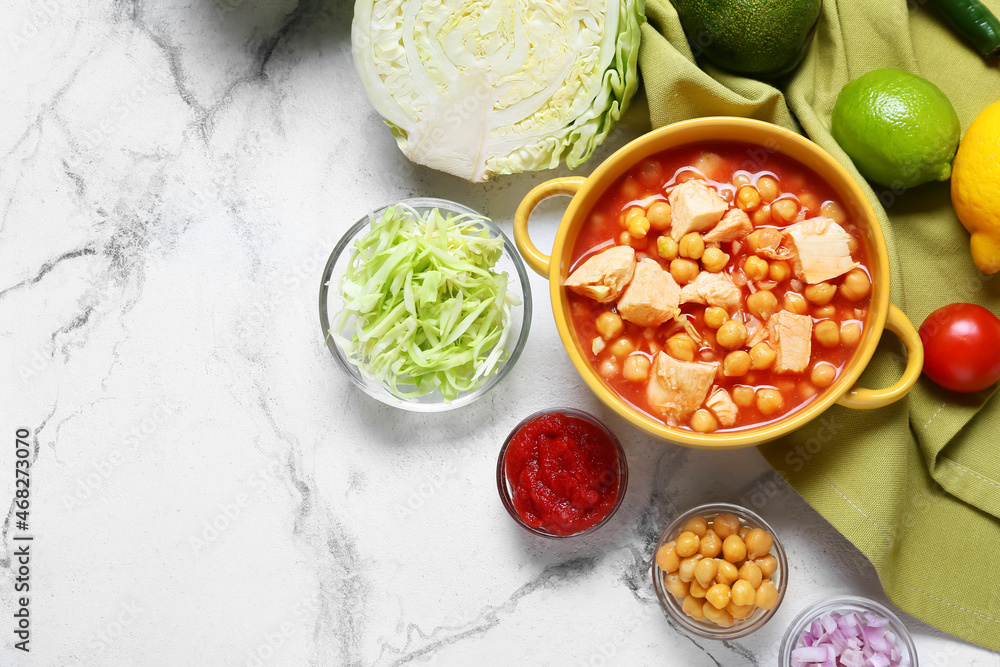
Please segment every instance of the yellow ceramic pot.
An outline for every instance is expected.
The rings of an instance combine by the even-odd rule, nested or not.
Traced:
[[[553,179],[536,187],[522,200],[515,217],[515,241],[528,266],[549,280],[553,311],[560,337],[577,371],[601,400],[640,429],[668,441],[688,446],[715,449],[737,448],[759,444],[786,434],[806,424],[836,402],[851,408],[865,409],[885,406],[905,396],[919,377],[923,361],[923,350],[918,333],[903,312],[889,301],[890,271],[886,243],[874,211],[858,184],[842,166],[820,147],[799,135],[772,124],[743,118],[713,117],[681,122],[651,132],[628,144],[605,161],[588,178],[576,177]],[[718,140],[743,142],[755,146],[752,150],[763,170],[768,155],[779,152],[809,167],[830,185],[863,232],[873,284],[870,309],[863,338],[838,380],[809,403],[778,420],[760,426],[725,432],[704,434],[685,429],[673,428],[633,407],[612,390],[587,360],[584,346],[576,339],[564,283],[568,273],[573,248],[582,225],[604,192],[634,165],[659,152],[683,145]],[[886,389],[874,390],[859,387],[855,384],[874,352],[885,328],[902,338],[909,355],[902,379]],[[561,221],[550,257],[539,251],[531,241],[527,223],[532,210],[545,198],[561,194],[573,197]]]

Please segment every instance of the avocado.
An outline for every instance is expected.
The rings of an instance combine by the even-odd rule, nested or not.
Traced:
[[[802,59],[815,31],[821,11],[822,0],[672,0],[695,56],[701,56],[720,68],[758,78],[774,78],[790,72]]]

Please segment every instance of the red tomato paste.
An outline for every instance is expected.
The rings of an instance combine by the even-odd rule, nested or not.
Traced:
[[[603,520],[614,506],[619,492],[619,467],[617,446],[602,428],[583,419],[556,412],[542,415],[528,422],[515,434],[508,447],[505,457],[506,476],[511,488],[512,503],[522,520],[530,526],[542,529],[556,535],[570,535],[584,531]]]

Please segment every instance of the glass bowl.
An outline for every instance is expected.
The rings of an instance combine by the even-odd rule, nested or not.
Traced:
[[[372,397],[390,406],[417,412],[438,412],[454,409],[471,403],[498,384],[513,367],[520,355],[527,340],[532,310],[531,294],[526,269],[512,242],[494,223],[466,206],[446,200],[433,198],[413,198],[399,201],[422,213],[437,208],[441,212],[477,215],[493,237],[503,239],[502,255],[493,269],[496,273],[505,271],[510,278],[508,289],[520,299],[520,305],[511,306],[510,330],[503,345],[508,357],[486,381],[448,401],[437,391],[419,397],[405,398],[397,396],[373,377],[348,361],[347,354],[330,333],[331,316],[336,314],[343,305],[343,300],[336,288],[336,283],[351,261],[355,242],[367,234],[373,221],[378,221],[389,206],[385,206],[371,212],[356,222],[336,245],[323,271],[319,295],[319,312],[322,331],[327,346],[339,366],[358,387]],[[350,321],[342,334],[348,336],[352,333]]]
[[[887,626],[898,638],[902,656],[909,657],[909,667],[918,667],[918,654],[910,633],[895,614],[882,604],[866,598],[850,595],[845,595],[824,599],[811,605],[798,614],[786,630],[779,649],[779,667],[792,667],[792,653],[800,637],[814,620],[825,614],[833,612],[873,612],[887,619]],[[908,664],[903,660],[902,665]]]
[[[558,539],[583,535],[593,532],[608,522],[615,514],[623,503],[628,484],[628,466],[625,452],[618,438],[605,424],[595,417],[585,412],[571,408],[553,408],[531,414],[514,427],[505,440],[499,454],[496,475],[498,491],[504,507],[517,524],[530,533],[547,538]],[[513,439],[522,428],[540,416],[559,413],[586,421],[602,430],[609,438],[614,445],[618,456],[618,493],[615,502],[609,511],[600,521],[581,531],[566,535],[553,533],[543,528],[532,526],[524,521],[513,504],[511,486],[506,473],[506,454]]]
[[[662,533],[653,553],[652,574],[654,589],[661,607],[670,621],[690,634],[709,639],[728,640],[740,638],[750,634],[766,624],[773,616],[782,603],[787,587],[788,568],[786,554],[774,529],[756,513],[741,506],[725,503],[712,503],[696,507],[676,517]],[[760,528],[770,533],[774,541],[770,552],[777,560],[777,568],[771,579],[777,589],[778,597],[776,604],[769,610],[757,608],[743,620],[736,621],[731,628],[723,628],[707,620],[695,620],[682,610],[682,600],[667,592],[663,579],[664,572],[656,564],[655,553],[661,546],[677,537],[682,526],[692,517],[702,515],[710,521],[717,515],[726,512],[734,513],[739,519],[741,527]]]

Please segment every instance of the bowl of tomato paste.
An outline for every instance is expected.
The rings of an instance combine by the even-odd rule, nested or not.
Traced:
[[[628,471],[626,456],[619,440],[600,420],[582,411],[570,408],[556,408],[535,413],[524,419],[513,429],[500,450],[497,468],[497,485],[504,506],[517,523],[530,533],[549,538],[564,538],[592,532],[609,521],[621,505],[627,488]]]

